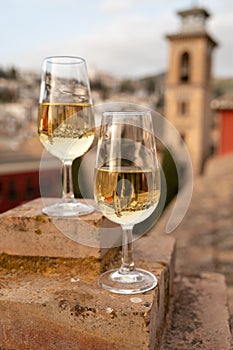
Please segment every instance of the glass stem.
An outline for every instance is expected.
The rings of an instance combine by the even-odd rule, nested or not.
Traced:
[[[62,197],[63,202],[73,202],[75,201],[73,189],[72,172],[72,161],[65,160],[64,162],[63,160],[63,199]]]
[[[134,268],[133,248],[133,233],[132,235],[133,226],[122,226],[123,235],[122,238],[122,264],[120,268],[120,273],[125,274],[129,273],[129,272],[134,270],[135,266]]]

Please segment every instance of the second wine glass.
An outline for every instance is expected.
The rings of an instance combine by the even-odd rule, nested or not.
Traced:
[[[135,267],[133,255],[133,238],[132,231],[134,225],[143,221],[151,215],[157,206],[160,196],[160,173],[158,164],[151,116],[150,112],[136,112],[105,112],[102,119],[98,144],[96,164],[96,170],[94,189],[95,199],[99,208],[106,217],[112,221],[121,225],[123,233],[122,246],[122,263],[119,269],[111,270],[106,272],[100,276],[99,282],[102,287],[110,291],[121,294],[133,294],[147,291],[155,287],[157,283],[157,279],[151,272]]]
[[[92,145],[94,138],[94,117],[89,82],[85,60],[79,57],[57,56],[46,58],[43,63],[38,118],[38,128],[39,138],[46,150],[54,156],[61,160],[63,167],[63,195],[62,200],[58,203],[46,207],[41,211],[50,216],[68,216],[88,214],[94,210],[92,206],[78,202],[74,197],[72,177],[72,164],[74,159],[83,155]]]

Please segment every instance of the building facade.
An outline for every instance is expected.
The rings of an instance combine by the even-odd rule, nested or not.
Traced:
[[[217,112],[219,121],[219,128],[218,151],[218,155],[222,156],[233,153],[233,93],[227,93],[215,99],[211,102],[211,107]]]
[[[59,183],[60,178],[59,169],[51,167],[51,169],[47,169],[39,170],[39,161],[26,161],[22,162],[18,162],[1,164],[0,175],[0,213],[4,212],[28,201],[37,198],[46,193],[46,197],[57,197],[58,193]],[[42,188],[43,192],[41,195],[40,186],[41,182],[43,186]]]
[[[209,34],[206,29],[206,21],[210,14],[204,8],[192,8],[188,10],[177,12],[181,19],[181,29],[176,33],[170,34],[166,36],[169,42],[169,61],[165,92],[165,116],[177,129],[188,148],[191,158],[193,166],[194,174],[199,174],[203,172],[204,164],[211,151],[211,128],[212,124],[210,103],[212,95],[212,75],[211,71],[212,65],[212,53],[217,44]]]

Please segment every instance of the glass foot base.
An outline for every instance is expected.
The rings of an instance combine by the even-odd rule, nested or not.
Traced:
[[[131,294],[142,293],[150,290],[154,288],[158,283],[157,279],[153,274],[148,271],[138,268],[126,274],[125,273],[121,273],[119,269],[111,270],[104,273],[100,276],[99,281],[99,285],[103,288],[114,293],[123,294]]]
[[[57,203],[43,208],[42,211],[43,213],[49,215],[47,216],[59,217],[78,216],[82,215],[86,215],[94,211],[95,209],[91,206],[82,203],[76,202],[71,202],[69,203],[63,202],[59,203]]]

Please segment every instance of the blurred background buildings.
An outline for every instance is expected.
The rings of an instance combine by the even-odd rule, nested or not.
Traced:
[[[188,147],[193,163],[194,173],[198,175],[204,173],[206,161],[211,157],[221,156],[233,152],[233,77],[225,78],[215,78],[212,68],[212,60],[217,44],[205,27],[210,13],[204,8],[194,6],[178,13],[180,20],[180,27],[177,31],[167,35],[168,49],[167,55],[169,59],[167,70],[159,74],[146,76],[142,78],[125,79],[113,76],[108,73],[90,70],[90,79],[94,105],[105,102],[121,102],[134,103],[158,110],[163,115],[177,128]],[[14,67],[7,69],[0,69],[0,212],[4,211],[40,195],[39,186],[39,169],[41,156],[43,149],[38,140],[37,133],[37,106],[39,94],[40,75],[36,73],[27,73]],[[54,188],[51,181],[50,193],[52,196]],[[52,166],[50,162],[47,168],[50,172]],[[54,179],[57,175],[57,169],[54,169]]]

